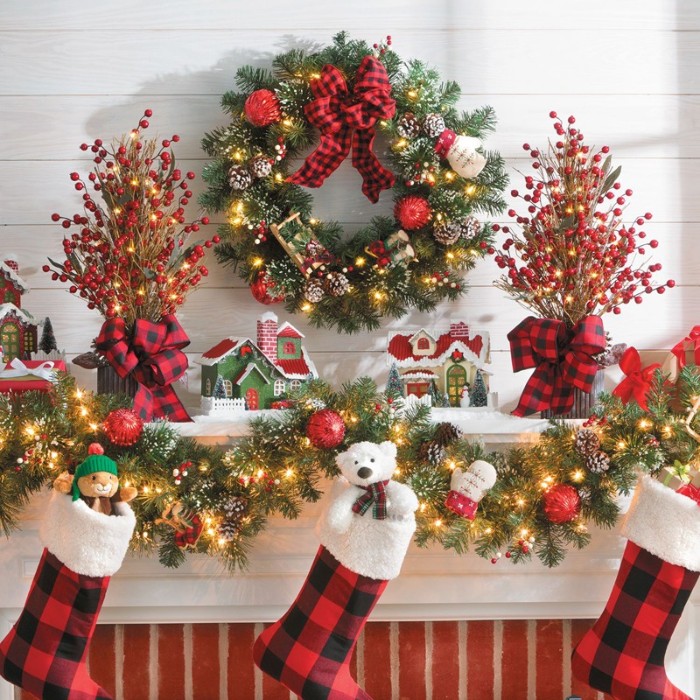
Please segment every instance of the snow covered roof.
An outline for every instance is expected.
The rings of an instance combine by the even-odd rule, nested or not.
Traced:
[[[277,333],[277,337],[283,337],[304,338],[305,336],[293,326],[289,322],[285,322],[279,329]]]
[[[306,349],[302,346],[302,358],[296,359],[279,359],[275,361],[276,366],[282,373],[286,379],[307,379],[311,374],[314,378],[318,378],[318,372],[313,362],[308,355]]]
[[[8,316],[13,315],[19,319],[22,322],[26,324],[37,324],[36,319],[28,312],[23,309],[18,308],[17,306],[11,303],[0,304],[0,323]]]
[[[439,366],[443,364],[455,350],[462,352],[467,360],[471,361],[480,366],[487,362],[489,346],[489,337],[487,333],[481,332],[471,337],[454,337],[448,330],[439,333],[422,330],[408,333],[394,332],[388,337],[387,360],[388,365],[396,363],[398,367]],[[417,355],[413,353],[412,341],[424,333],[434,339],[436,346],[431,354]]]
[[[429,370],[411,370],[401,374],[401,379],[425,379],[427,380],[436,378],[437,375],[433,372]]]
[[[4,262],[0,261],[0,273],[12,282],[21,292],[25,293],[29,292],[29,288],[25,281],[19,276],[15,270],[10,267]]]

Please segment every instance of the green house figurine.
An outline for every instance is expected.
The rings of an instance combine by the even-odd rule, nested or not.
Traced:
[[[257,323],[257,336],[255,341],[246,337],[227,337],[205,352],[198,361],[202,367],[201,378],[201,411],[207,415],[226,415],[242,411],[281,408],[289,405],[289,394],[319,375],[302,342],[304,336],[293,326],[286,322],[279,327],[277,315],[268,311],[260,317]]]
[[[0,360],[8,362],[16,358],[28,361],[37,349],[37,325],[33,316],[21,307],[21,297],[30,290],[18,273],[18,265],[14,256],[7,255],[4,260],[0,260]]]

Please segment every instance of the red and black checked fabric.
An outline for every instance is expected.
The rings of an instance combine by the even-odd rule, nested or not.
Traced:
[[[371,700],[370,696],[362,690],[351,676],[349,663],[359,635],[376,603],[387,585],[387,581],[371,579],[352,572],[336,560],[327,549],[321,546],[295,602],[281,619],[266,629],[256,640],[253,652],[255,662],[263,672],[273,677],[304,700]]]
[[[381,520],[386,519],[387,515],[386,506],[386,487],[390,480],[385,480],[368,485],[358,487],[366,491],[354,503],[352,507],[353,512],[363,515],[372,507],[372,518]]]
[[[696,583],[699,574],[666,562],[630,541],[627,545],[611,595],[601,616],[590,631],[582,638],[572,654],[572,670],[575,676],[595,689],[609,694],[617,700],[691,700],[688,696],[671,684],[666,675],[664,664],[666,649],[685,605]]]
[[[134,409],[145,422],[158,418],[166,418],[173,422],[190,422],[191,418],[179,400],[171,384],[184,374],[188,366],[187,356],[181,350],[191,342],[174,315],[162,316],[160,323],[139,318],[135,323],[133,333],[129,333],[123,318],[113,318],[105,321],[96,342],[96,347],[112,365],[121,378],[126,378],[130,373],[139,384],[134,401]]]
[[[70,570],[45,548],[35,575],[23,610],[18,620],[0,645],[0,675],[8,681],[40,698],[48,700],[111,700],[112,696],[92,680],[88,674],[85,662],[88,649],[109,582],[109,577],[96,578],[80,575]]]
[[[328,176],[336,170],[352,149],[352,165],[361,173],[363,180],[362,191],[371,202],[377,202],[381,191],[393,187],[395,180],[394,175],[381,165],[373,150],[376,121],[391,119],[395,112],[395,101],[390,97],[391,87],[385,68],[379,60],[371,56],[366,56],[358,69],[352,94],[348,89],[345,79],[339,69],[331,65],[325,65],[322,69],[320,78],[311,81],[310,87],[315,99],[306,105],[304,110],[309,122],[320,130],[321,136],[318,148],[306,158],[304,165],[287,180],[308,187],[320,187]]]
[[[567,330],[565,323],[559,320],[528,317],[508,333],[513,370],[517,372],[525,369],[536,368],[526,385],[513,415],[522,416],[549,409],[558,414],[570,412],[574,402],[573,389],[577,387],[586,393],[590,393],[595,375],[599,367],[592,356],[603,351],[607,345],[601,317],[589,316],[582,319],[571,331]]]

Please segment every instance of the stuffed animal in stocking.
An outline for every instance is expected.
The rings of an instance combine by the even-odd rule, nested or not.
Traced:
[[[391,480],[396,466],[396,446],[391,442],[380,443],[360,442],[338,455],[336,460],[342,475],[336,480],[318,527],[321,545],[298,597],[284,616],[264,631],[254,643],[254,660],[261,670],[276,679],[304,700],[371,700],[352,678],[349,665],[359,635],[389,580],[398,575],[416,525],[414,513],[418,506],[417,498],[408,486]]]
[[[66,474],[58,478],[41,529],[41,537],[45,547],[20,617],[0,645],[0,676],[40,698],[48,700],[111,700],[111,696],[89,677],[86,666],[87,653],[111,576],[120,568],[135,526],[135,516],[125,500],[134,494],[130,491],[122,493],[122,500],[110,501],[109,515],[102,511],[101,499],[114,497],[118,490],[116,463],[101,453],[98,445],[77,469],[74,478]],[[75,497],[66,494],[76,484]]]
[[[668,680],[664,666],[666,650],[677,623],[695,585],[700,571],[700,508],[694,500],[678,493],[648,476],[643,476],[639,483],[622,531],[628,540],[611,595],[602,615],[578,644],[572,655],[572,671],[577,678],[617,700],[691,700]]]

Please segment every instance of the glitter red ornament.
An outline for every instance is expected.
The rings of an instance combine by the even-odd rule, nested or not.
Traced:
[[[430,205],[427,200],[419,196],[410,195],[399,200],[394,207],[394,214],[401,227],[406,230],[416,230],[422,228],[431,220],[432,212]]]
[[[313,414],[308,421],[306,429],[306,435],[314,446],[318,448],[328,449],[332,449],[339,446],[343,441],[345,433],[345,425],[342,417],[335,411],[328,409],[323,409]]]
[[[275,295],[273,290],[275,286],[265,271],[260,271],[255,280],[250,286],[251,292],[255,299],[259,302],[266,305],[282,302],[286,298],[284,294]]]
[[[111,442],[116,445],[125,447],[135,444],[141,436],[143,429],[143,421],[134,410],[127,408],[122,408],[115,410],[108,414],[103,423],[103,429]]]
[[[244,110],[246,118],[253,126],[260,127],[268,126],[279,121],[281,117],[281,112],[280,103],[274,92],[266,89],[261,89],[253,92],[247,99],[244,105]]]
[[[554,486],[545,493],[543,497],[544,507],[544,512],[548,520],[553,523],[560,524],[569,522],[573,520],[578,516],[581,506],[581,501],[579,493],[574,487],[564,484],[559,484]]]

